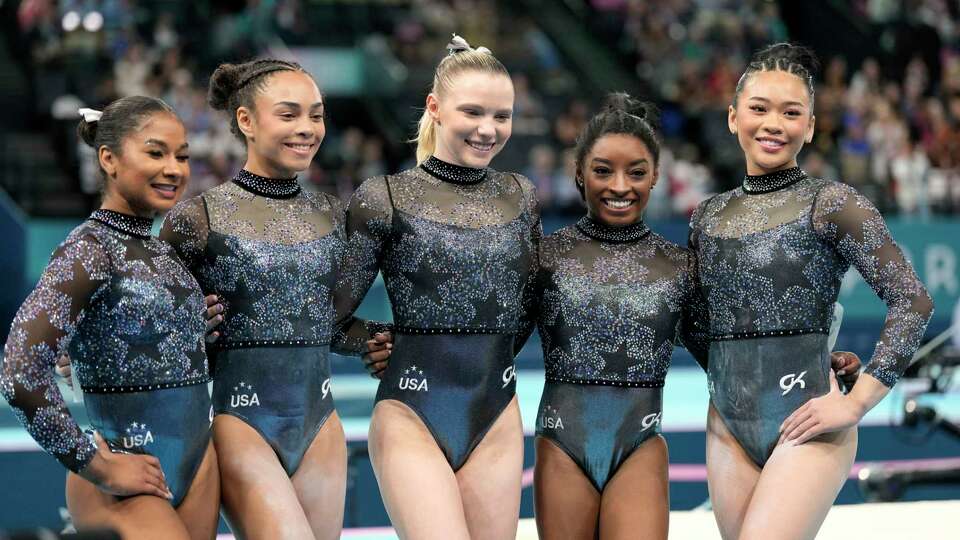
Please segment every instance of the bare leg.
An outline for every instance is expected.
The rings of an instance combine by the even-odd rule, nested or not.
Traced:
[[[548,540],[563,540],[567,539],[590,540],[597,538],[599,530],[600,495],[578,465],[561,449],[548,439],[538,436],[535,441],[536,447],[536,459],[534,473],[534,492],[535,518],[540,539]]]
[[[120,499],[101,491],[88,481],[73,473],[68,474],[66,486],[67,504],[74,524],[78,530],[107,527],[115,528],[124,538],[172,538],[196,540],[209,540],[215,538],[219,513],[219,479],[216,454],[211,441],[185,498],[175,510],[168,501],[152,496],[143,495],[130,498]]]
[[[706,443],[706,454],[708,489],[719,531],[724,540],[734,540],[739,538],[742,525],[756,485],[760,478],[760,470],[729,431],[719,414],[711,403],[708,411]]]
[[[94,484],[71,472],[67,475],[66,488],[67,506],[74,524],[78,531],[103,528],[113,528],[124,538],[133,538],[149,540],[161,540],[166,539],[189,540],[190,536],[185,525],[169,501],[152,495],[141,495],[123,499],[119,499],[98,489]]]
[[[191,486],[187,494],[176,511],[182,520],[190,534],[191,540],[209,540],[216,537],[219,519],[220,499],[220,482],[217,458],[213,442],[211,441]]]
[[[465,517],[470,536],[472,540],[516,538],[521,494],[521,481],[523,462],[523,443],[522,424],[517,399],[515,395],[456,474]]]
[[[256,430],[239,419],[230,415],[222,414],[215,417],[213,428],[221,476],[221,490],[225,516],[235,535],[239,538],[264,539],[297,539],[312,538],[313,532],[291,482],[274,451]]]
[[[755,489],[740,532],[740,540],[777,538],[787,540],[814,539],[835,499],[845,481],[854,461],[857,447],[857,430],[855,426],[845,431],[826,434],[800,445],[789,443],[778,445],[764,467]]]
[[[371,460],[378,482],[382,498],[392,523],[401,539],[429,540],[433,539],[470,540],[457,480],[443,453],[422,421],[409,407],[396,400],[383,400],[376,404],[371,419],[368,444]]]
[[[659,435],[649,439],[639,446],[621,466],[604,488],[601,500],[599,527],[601,540],[628,539],[636,538],[666,540],[668,534],[669,508],[668,454],[665,440]]]
[[[312,442],[292,480],[295,491],[316,538],[320,540],[340,538],[343,522],[346,481],[347,455],[345,437],[339,417],[335,410],[326,421]]]

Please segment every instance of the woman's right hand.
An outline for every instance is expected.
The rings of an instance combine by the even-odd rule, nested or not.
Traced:
[[[372,377],[380,379],[384,376],[389,357],[392,352],[392,335],[388,330],[374,335],[373,339],[367,341],[368,352],[363,355],[362,359],[365,367]]]
[[[152,495],[168,499],[174,498],[167,486],[158,458],[153,456],[112,452],[106,442],[99,433],[93,432],[97,451],[92,461],[79,474],[97,486],[100,490],[117,496]]]

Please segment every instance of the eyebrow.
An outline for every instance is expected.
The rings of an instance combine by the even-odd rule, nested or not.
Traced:
[[[458,106],[457,109],[475,108],[477,109],[486,110],[486,108],[478,104],[469,103],[465,103]],[[513,110],[512,107],[508,109],[499,109],[495,111],[498,113],[508,113],[512,114]]]
[[[153,144],[159,146],[164,149],[168,149],[168,145],[163,141],[156,139],[147,139],[144,144],[147,145]],[[181,150],[186,149],[190,146],[186,142],[180,146],[177,150]]]
[[[274,107],[283,106],[289,107],[293,109],[299,110],[301,107],[299,103],[286,101],[274,103]],[[325,106],[323,102],[317,102],[309,106],[310,109],[315,109],[319,107],[321,108]]]
[[[645,158],[641,158],[633,161],[627,165],[631,166],[635,165],[644,164],[644,163],[649,164],[649,160]],[[603,158],[595,157],[591,161],[607,164],[611,164],[611,161]]]
[[[804,103],[795,101],[787,101],[782,103],[783,105],[792,106],[799,106],[803,107],[807,106]],[[769,103],[773,102],[769,99],[764,97],[756,96],[752,96],[748,99]]]

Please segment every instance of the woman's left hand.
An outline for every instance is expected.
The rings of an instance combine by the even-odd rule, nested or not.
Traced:
[[[831,367],[836,373],[847,392],[851,390],[858,379],[862,365],[859,356],[852,352],[843,351],[831,352]]]
[[[214,343],[220,336],[220,332],[215,329],[223,322],[225,307],[220,301],[218,295],[212,294],[206,296],[204,299],[206,307],[205,315],[206,323],[206,338],[207,343]]]
[[[856,425],[861,419],[859,408],[846,396],[841,392],[835,376],[833,370],[829,371],[830,390],[828,394],[810,400],[791,414],[782,424],[780,430],[781,434],[778,444],[787,441],[792,441],[796,444],[801,444],[821,434],[843,430]]]

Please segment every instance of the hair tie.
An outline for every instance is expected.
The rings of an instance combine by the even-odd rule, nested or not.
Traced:
[[[453,32],[451,40],[446,47],[448,51],[448,55],[452,55],[460,52],[472,50],[469,44],[464,38],[460,36]]]
[[[462,37],[453,32],[451,41],[447,45],[448,55],[453,55],[462,52],[472,50],[478,52],[493,55],[489,48],[483,46],[475,48],[471,47],[469,43]]]
[[[81,108],[77,111],[83,118],[85,122],[91,123],[94,122],[98,122],[101,118],[104,112],[99,111],[89,108]]]

